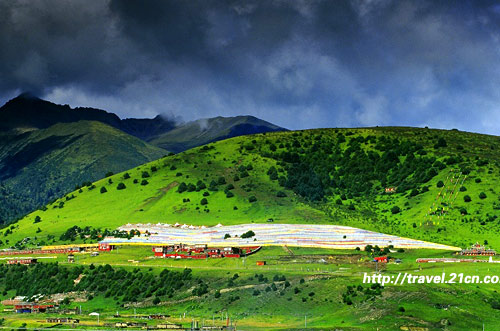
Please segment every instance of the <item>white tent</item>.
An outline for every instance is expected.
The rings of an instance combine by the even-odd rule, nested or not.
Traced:
[[[97,316],[97,321],[99,325],[99,318],[100,314],[96,312],[93,312],[88,315],[90,316]]]

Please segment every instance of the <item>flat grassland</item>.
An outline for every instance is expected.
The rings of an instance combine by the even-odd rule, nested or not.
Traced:
[[[173,270],[192,269],[193,277],[209,284],[209,292],[201,296],[193,295],[188,289],[154,305],[150,300],[134,304],[122,303],[120,299],[97,295],[89,300],[85,298],[71,302],[64,308],[81,307],[83,314],[72,317],[81,318],[83,326],[97,328],[95,317],[87,316],[91,312],[100,312],[100,323],[115,323],[119,321],[138,321],[133,315],[162,314],[171,315],[166,320],[187,326],[194,319],[209,325],[223,325],[226,321],[226,313],[240,330],[303,329],[306,318],[308,329],[319,329],[371,330],[380,327],[386,330],[397,330],[406,326],[418,326],[437,331],[445,327],[449,330],[481,329],[483,322],[486,329],[495,327],[500,320],[496,304],[498,299],[496,295],[498,284],[413,284],[397,285],[387,284],[376,293],[369,284],[363,284],[363,274],[373,275],[376,268],[383,275],[395,276],[401,272],[420,276],[456,273],[482,276],[499,274],[500,264],[488,263],[435,263],[419,264],[414,261],[419,257],[451,257],[451,252],[434,250],[408,250],[402,253],[390,253],[391,257],[403,259],[400,264],[392,263],[375,265],[370,256],[364,252],[303,248],[266,247],[256,254],[242,259],[177,260],[152,258],[151,248],[145,247],[123,247],[111,252],[106,252],[92,258],[89,254],[75,254],[75,263],[66,263],[66,257],[60,255],[55,259],[41,259],[42,263],[56,261],[60,264],[68,267],[110,264],[113,268],[136,269],[150,273],[159,273],[166,268]],[[1,313],[5,325],[12,327],[26,323],[28,327],[39,327],[50,324],[40,322],[51,314],[27,315]],[[257,266],[256,261],[266,260],[266,266]],[[14,295],[8,292],[2,299]],[[163,322],[147,321],[151,325]],[[113,317],[118,312],[121,317]]]

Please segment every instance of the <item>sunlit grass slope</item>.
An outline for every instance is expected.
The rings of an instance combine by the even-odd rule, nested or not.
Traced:
[[[10,228],[11,234],[5,235],[7,228],[0,233],[3,246],[9,246],[27,237],[35,238],[31,243],[45,243],[56,242],[60,235],[73,225],[112,229],[127,223],[181,223],[210,226],[220,223],[225,225],[267,221],[271,218],[280,223],[326,223],[347,225],[409,237],[459,246],[465,246],[477,241],[487,240],[489,245],[500,248],[498,216],[500,205],[497,181],[500,171],[499,137],[464,132],[409,128],[366,128],[362,129],[329,129],[271,133],[239,137],[207,145],[149,163],[95,182],[94,187],[85,187],[80,191],[75,191],[47,206],[46,210],[35,211]],[[443,189],[438,183],[458,172],[468,179],[453,186],[455,198],[449,201],[437,196]],[[385,187],[398,187],[395,194],[384,194]],[[435,210],[441,206],[447,211],[438,218]],[[41,217],[41,222],[34,224],[35,216]],[[472,199],[469,203],[464,200],[466,194]],[[122,182],[125,188],[117,189]],[[378,165],[370,168],[371,163]]]
[[[64,194],[83,182],[96,180],[103,177],[106,171],[120,172],[134,166],[157,159],[167,154],[168,152],[100,122],[92,121],[81,121],[70,123],[59,123],[44,129],[33,130],[19,135],[0,134],[0,224],[31,211]]]

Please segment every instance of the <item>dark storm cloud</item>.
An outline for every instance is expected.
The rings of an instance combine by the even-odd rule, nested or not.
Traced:
[[[56,102],[105,108],[125,117],[142,117],[165,113],[189,119],[222,115],[252,114],[290,128],[381,125],[403,125],[444,127],[499,134],[500,107],[500,6],[494,1],[401,1],[379,0],[325,1],[118,1],[20,1],[0,2],[0,98],[4,100],[22,90],[30,90]]]

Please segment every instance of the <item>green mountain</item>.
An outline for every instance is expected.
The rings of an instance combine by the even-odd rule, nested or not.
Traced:
[[[500,172],[499,137],[462,132],[411,128],[366,128],[362,129],[330,129],[267,133],[227,139],[156,160],[94,182],[64,196],[0,231],[0,247],[29,247],[46,244],[95,242],[111,230],[128,223],[182,223],[200,225],[263,223],[272,218],[277,223],[300,223],[341,224],[461,247],[477,242],[498,250],[500,246],[499,225],[500,193],[496,183]],[[255,254],[243,258],[171,259],[152,258],[151,246],[120,246],[115,250],[98,254],[74,253],[74,263],[69,263],[66,254],[28,254],[39,259],[37,264],[29,266],[0,264],[0,300],[11,299],[17,295],[55,295],[62,300],[61,309],[83,309],[78,318],[83,328],[97,325],[92,312],[99,312],[102,324],[108,328],[119,322],[131,322],[131,307],[137,315],[166,314],[169,322],[190,326],[192,321],[219,326],[235,321],[240,330],[303,330],[307,321],[307,330],[444,330],[495,329],[499,322],[498,283],[466,282],[472,275],[480,280],[499,274],[499,263],[476,263],[471,260],[489,261],[485,256],[460,257],[471,261],[460,263],[418,263],[418,258],[447,259],[458,258],[448,251],[421,249],[394,250],[389,247],[374,251],[336,250],[302,247],[264,247]],[[11,306],[1,306],[3,327],[41,328],[51,326],[38,315],[8,313]],[[365,282],[365,276],[412,280],[400,284]],[[372,262],[376,256],[390,256],[390,263]],[[454,279],[455,283],[432,281],[444,276],[445,281]],[[166,322],[149,320],[148,326]]]
[[[44,129],[30,130],[24,133],[0,132],[0,221],[6,221],[22,215],[74,189],[76,185],[80,185],[84,182],[90,182],[104,177],[106,172],[119,172],[134,166],[157,159],[166,154],[165,150],[155,147],[125,133],[100,122],[92,121],[78,121],[80,122],[62,123],[56,124]]]
[[[121,119],[115,114],[99,109],[84,107],[71,108],[67,105],[60,105],[40,99],[28,93],[23,93],[0,107],[0,132],[20,133],[36,129],[44,129],[59,123],[71,123],[83,120],[92,121],[99,121],[152,144],[170,151],[179,152],[212,142],[242,135],[286,130],[285,129],[251,116],[221,117],[203,119],[181,124],[176,123],[159,115],[151,119],[143,119],[133,118]]]
[[[23,93],[0,107],[0,224],[10,221],[62,195],[83,182],[91,182],[103,177],[107,171],[119,172],[135,166],[158,158],[168,153],[163,147],[172,147],[171,151],[177,152],[213,141],[244,134],[279,130],[283,129],[250,116],[210,119],[179,125],[160,116],[150,119],[120,119],[117,115],[99,109],[89,108],[72,108],[67,105],[58,105],[38,98],[28,93]],[[206,128],[201,128],[202,123],[207,123]],[[158,149],[151,144],[161,145]]]
[[[3,235],[5,247],[29,237],[36,238],[31,244],[56,243],[61,234],[76,224],[110,230],[127,223],[175,222],[200,225],[235,224],[266,221],[270,218],[279,223],[314,223],[339,224],[462,247],[485,240],[495,247],[500,247],[498,212],[500,208],[499,191],[496,184],[500,169],[499,137],[464,132],[411,128],[366,128],[362,129],[328,129],[270,133],[239,137],[213,143],[142,165],[94,183],[95,189],[85,188],[62,197],[45,208],[29,214]],[[33,222],[38,215],[42,221],[33,226]]]
[[[69,105],[60,105],[44,100],[38,98],[28,93],[24,93],[7,102],[4,106],[0,107],[0,132],[23,132],[35,129],[44,129],[59,123],[74,123],[82,120],[93,121],[98,121],[111,126],[141,139],[146,140],[154,136],[171,130],[175,127],[175,123],[158,116],[152,119],[121,119],[115,114],[99,109],[84,107],[71,108]]]
[[[177,153],[195,147],[221,140],[244,135],[268,132],[284,131],[285,129],[252,116],[220,117],[201,119],[176,126],[173,130],[167,132],[153,137],[147,140],[152,144]]]

